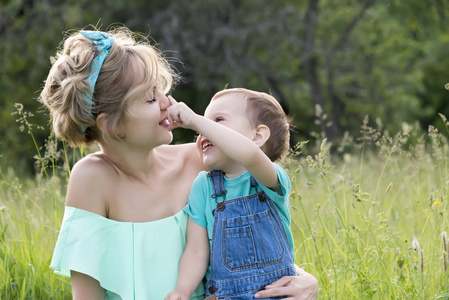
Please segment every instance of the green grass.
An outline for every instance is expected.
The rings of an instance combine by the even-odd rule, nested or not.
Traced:
[[[2,173],[0,175],[0,299],[71,299],[70,281],[66,278],[54,275],[49,267],[54,246],[62,219],[64,204],[64,193],[65,179],[41,180],[18,178],[11,174]]]
[[[424,134],[416,127],[404,126],[404,130],[394,136],[369,128],[365,122],[362,128],[362,138],[358,140],[347,140],[345,153],[337,149],[331,156],[327,143],[323,139],[314,155],[299,154],[306,147],[302,143],[283,163],[290,174],[293,187],[291,197],[292,230],[294,234],[297,264],[317,278],[320,286],[320,299],[449,299],[449,270],[445,271],[444,262],[449,262],[448,250],[443,243],[443,232],[449,232],[448,199],[449,186],[448,151],[448,140],[433,128]],[[49,266],[63,214],[65,191],[69,172],[67,167],[83,155],[82,151],[73,153],[64,148],[58,153],[51,140],[36,158],[40,165],[46,166],[45,171],[34,178],[20,177],[4,165],[0,171],[0,299],[71,299],[69,279],[54,274]]]
[[[447,238],[444,246],[443,235],[449,228],[448,208],[449,177],[447,140],[432,128],[428,136],[431,145],[425,146],[421,135],[415,144],[410,143],[414,138],[405,130],[394,137],[380,136],[370,141],[377,146],[377,152],[364,153],[364,149],[344,154],[342,159],[334,160],[328,152],[328,147],[324,141],[318,155],[300,159],[298,163],[291,159],[287,164],[292,175],[293,191],[291,197],[292,230],[295,236],[296,262],[318,278],[320,287],[320,299],[449,299],[449,274],[444,264],[449,261]]]

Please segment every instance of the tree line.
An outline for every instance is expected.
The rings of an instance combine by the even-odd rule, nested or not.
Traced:
[[[212,95],[225,87],[243,87],[272,93],[294,120],[295,131],[292,142],[314,139],[313,132],[319,132],[336,145],[346,133],[357,137],[365,116],[385,130],[394,132],[400,129],[403,122],[412,123],[418,122],[425,131],[428,125],[442,126],[438,114],[449,115],[449,95],[444,86],[449,80],[449,61],[446,51],[449,41],[447,26],[449,3],[443,0],[424,1],[418,0],[309,0],[305,1],[289,0],[213,0],[209,1],[115,0],[88,1],[84,0],[6,0],[0,4],[0,132],[0,151],[2,166],[9,165],[21,170],[33,169],[33,157],[36,152],[34,141],[22,132],[14,104],[22,103],[24,111],[31,112],[28,121],[36,125],[33,132],[37,145],[43,146],[50,133],[48,117],[36,100],[50,66],[50,59],[67,30],[83,28],[91,23],[105,29],[110,25],[123,24],[136,31],[148,34],[180,73],[183,79],[173,91],[174,97],[189,104],[197,113],[202,113]],[[190,132],[180,130],[174,134],[177,141],[190,141],[194,137]]]

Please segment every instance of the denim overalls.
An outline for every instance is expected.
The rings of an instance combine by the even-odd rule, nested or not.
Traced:
[[[212,171],[207,174],[212,182],[214,192],[213,196],[217,205],[213,212],[214,220],[210,258],[211,273],[210,278],[206,284],[206,296],[214,295],[219,299],[252,299],[256,292],[284,276],[291,276],[296,275],[286,233],[278,212],[273,202],[264,191],[258,191],[256,180],[251,175],[251,185],[255,190],[254,194],[229,200],[224,199],[227,192],[224,188],[224,173],[220,171]],[[222,202],[217,200],[222,196]]]

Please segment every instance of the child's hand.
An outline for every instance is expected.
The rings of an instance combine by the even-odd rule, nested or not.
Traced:
[[[165,300],[188,300],[188,296],[187,298],[186,296],[179,293],[175,291],[173,291],[169,293],[164,299]]]
[[[171,104],[167,109],[167,118],[170,123],[169,129],[171,130],[178,127],[189,128],[191,129],[192,121],[197,114],[191,110],[187,105],[181,102],[179,104],[172,96],[167,96]]]

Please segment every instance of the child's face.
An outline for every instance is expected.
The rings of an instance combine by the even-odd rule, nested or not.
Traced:
[[[232,129],[253,140],[255,132],[255,128],[251,124],[246,111],[247,106],[246,99],[239,93],[228,93],[230,94],[225,94],[211,101],[205,112],[204,117]],[[219,148],[213,145],[208,147],[209,142],[205,137],[200,135],[197,141],[197,147],[204,164],[210,168],[224,171],[225,173],[237,164],[223,154]]]

